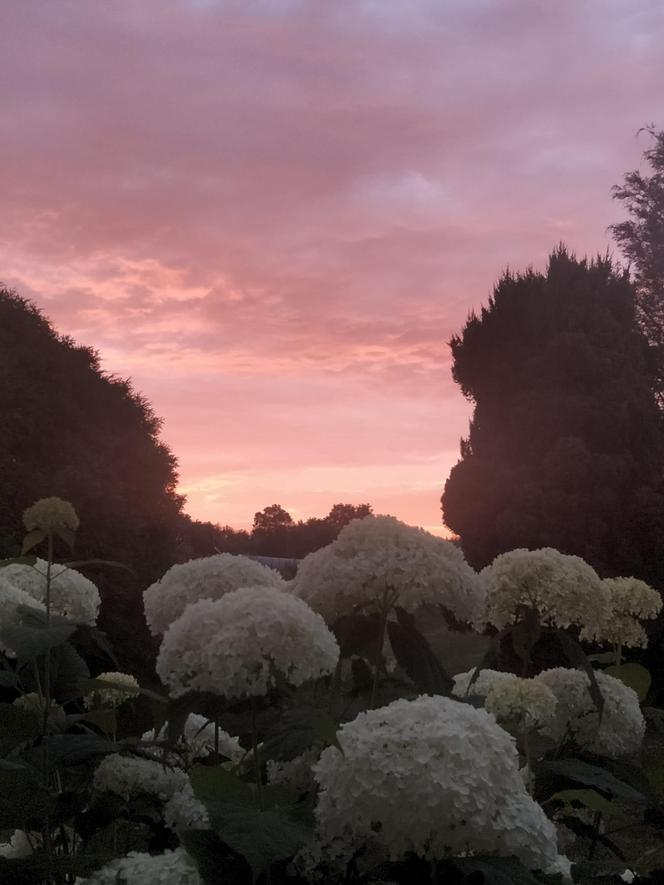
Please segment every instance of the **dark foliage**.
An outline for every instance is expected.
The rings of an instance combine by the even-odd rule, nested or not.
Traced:
[[[643,157],[650,170],[650,174],[642,174],[638,169],[625,175],[623,184],[613,188],[613,197],[623,203],[629,215],[628,219],[611,227],[612,233],[630,263],[637,291],[637,312],[639,321],[649,340],[656,349],[658,368],[658,391],[660,398],[664,395],[664,131],[656,132],[653,126],[645,129],[653,140],[651,147],[644,151]]]
[[[173,562],[183,499],[176,494],[176,459],[159,438],[160,422],[145,399],[134,391],[129,381],[103,373],[96,352],[59,335],[36,307],[8,289],[0,289],[0,533],[0,555],[12,555],[21,549],[23,510],[37,499],[54,495],[73,502],[81,521],[74,554],[77,560],[90,558],[116,560],[131,568],[133,572],[105,568],[85,569],[87,575],[99,585],[103,599],[100,627],[106,630],[125,664],[145,673],[150,643],[143,619],[141,591]],[[57,552],[60,559],[72,558],[65,546]]]
[[[454,378],[475,407],[468,437],[461,442],[461,459],[452,470],[442,497],[444,520],[460,537],[465,554],[475,566],[484,566],[499,553],[516,547],[539,548],[547,545],[584,558],[604,575],[634,574],[661,586],[664,579],[663,555],[664,501],[661,488],[662,420],[653,391],[653,354],[637,322],[634,290],[627,273],[616,269],[609,258],[578,260],[561,246],[551,256],[546,273],[504,274],[485,309],[470,317],[462,333],[451,340]]]
[[[189,517],[183,517],[180,529],[180,559],[184,560],[197,556],[207,556],[219,552],[273,557],[300,558],[334,541],[341,529],[353,519],[362,518],[372,513],[372,506],[367,504],[354,505],[339,503],[333,506],[327,516],[295,522],[290,514],[279,504],[271,505],[256,513],[251,533],[205,522],[192,521]]]

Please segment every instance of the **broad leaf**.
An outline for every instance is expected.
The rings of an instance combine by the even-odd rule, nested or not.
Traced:
[[[47,535],[42,529],[34,529],[26,534],[23,539],[21,551],[22,555],[25,555],[36,546],[46,539]]]
[[[601,722],[604,705],[604,700],[596,678],[595,672],[589,660],[580,644],[564,630],[556,630],[555,634],[567,659],[572,666],[585,672],[589,679],[589,691],[598,713]]]
[[[476,873],[482,874],[484,885],[541,885],[540,881],[514,857],[479,857],[453,859],[455,866],[466,876]]]
[[[51,765],[56,766],[73,766],[93,760],[118,751],[118,747],[112,742],[100,736],[88,734],[65,734],[63,735],[52,735],[46,739],[48,758]]]
[[[644,667],[637,663],[626,663],[619,666],[613,666],[607,667],[604,671],[607,675],[611,675],[635,691],[641,704],[645,699],[651,686],[652,678],[650,672]]]
[[[290,760],[310,749],[313,745],[323,747],[330,745],[339,746],[336,734],[338,723],[324,711],[318,708],[306,706],[289,710],[282,714],[278,722],[269,728],[261,749],[261,758],[279,761]]]
[[[38,710],[34,708],[27,709],[13,704],[0,703],[0,754],[6,754],[22,744],[35,740],[41,733],[42,722]]]
[[[13,651],[19,661],[26,661],[44,654],[67,640],[76,629],[76,625],[66,619],[56,616],[52,616],[48,625],[45,613],[37,609],[22,605],[17,608],[19,622],[3,629],[0,633],[0,641]]]
[[[190,780],[196,797],[202,801],[215,801],[254,806],[256,802],[255,794],[250,785],[222,766],[213,766],[195,765],[190,773]]]
[[[397,606],[396,610],[397,622],[388,621],[387,627],[390,643],[397,662],[421,693],[436,695],[449,695],[455,682],[445,671],[428,643],[415,626],[413,616]]]
[[[618,804],[609,800],[595,790],[591,789],[570,789],[560,791],[554,794],[550,799],[560,802],[565,806],[572,807],[579,805],[594,812],[599,812],[606,816],[613,816],[621,813],[622,810]]]
[[[335,635],[340,648],[342,658],[350,657],[354,655],[359,655],[368,659],[373,663],[376,659],[380,627],[380,618],[376,615],[353,614],[340,617],[332,626],[332,631]]]
[[[210,810],[216,832],[229,847],[246,859],[255,876],[269,869],[272,864],[289,859],[311,838],[311,829],[292,817],[286,809],[270,809],[265,811],[239,806],[228,806]]]
[[[635,788],[614,776],[611,772],[578,759],[563,759],[537,763],[535,773],[537,778],[548,775],[552,775],[594,788],[602,792],[607,793],[625,801],[643,804],[647,803],[647,798]]]
[[[245,885],[249,877],[249,871],[246,861],[230,849],[215,832],[204,830],[189,830],[181,834],[180,838],[188,853],[192,857],[204,885],[219,885],[222,869],[224,885]]]
[[[541,627],[538,612],[530,607],[524,606],[521,619],[514,625],[510,635],[513,648],[526,669],[531,661],[532,652],[541,635]]]

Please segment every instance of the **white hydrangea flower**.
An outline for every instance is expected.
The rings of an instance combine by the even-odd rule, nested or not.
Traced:
[[[8,843],[0,843],[0,856],[9,860],[27,857],[33,853],[33,848],[30,840],[26,832],[22,830],[15,830]],[[41,845],[41,837],[36,836],[37,842]]]
[[[584,671],[562,668],[554,668],[542,672],[534,678],[546,684],[556,697],[557,703],[554,716],[541,731],[558,743],[567,736],[571,738],[580,746],[602,755],[612,758],[639,753],[645,732],[645,723],[636,693],[617,679],[600,671],[595,672],[598,686],[605,701],[601,721],[589,691],[590,679]]]
[[[294,687],[334,671],[339,655],[338,645],[322,618],[298,598],[273,588],[258,586],[233,591],[217,600],[204,599],[188,606],[180,618],[168,628],[161,644],[156,669],[162,681],[170,686],[173,696],[177,697],[193,690],[205,691],[231,698],[264,695],[275,683],[276,673]]]
[[[116,754],[111,754],[103,759],[96,768],[93,780],[93,786],[98,791],[116,794],[128,801],[131,797],[142,793],[154,796],[166,802],[177,792],[183,790],[189,782],[186,773],[180,769],[166,767],[158,761]]]
[[[196,829],[210,829],[210,821],[207,811],[203,803],[196,798],[191,784],[187,782],[182,789],[175,792],[165,805],[163,813],[166,826],[178,835],[187,830]]]
[[[151,585],[143,594],[146,619],[152,635],[162,635],[169,626],[181,616],[187,606],[202,599],[216,600],[237,589],[250,586],[264,586],[283,590],[287,585],[278,572],[245,556],[224,553],[207,557],[194,559],[185,563],[173,565],[158,582]]]
[[[39,529],[48,533],[56,532],[60,530],[76,531],[79,526],[79,519],[74,508],[71,503],[58,497],[49,497],[39,500],[24,511],[23,518],[24,525],[28,531]]]
[[[192,713],[188,715],[183,731],[183,741],[189,757],[193,759],[213,753],[215,746],[215,724],[199,714]],[[245,753],[239,742],[238,738],[232,736],[220,728],[219,733],[219,752],[235,764],[241,760]],[[162,742],[166,740],[168,724],[164,724],[156,736],[154,732],[146,732],[141,739],[146,742]]]
[[[460,621],[474,622],[481,613],[484,597],[483,585],[475,571],[468,565],[458,547],[419,528],[411,527],[391,516],[369,516],[352,521],[343,528],[333,543],[308,555],[299,566],[292,590],[330,623],[367,605],[380,607],[386,590],[397,605],[411,612],[427,604],[445,605]]]
[[[528,868],[554,872],[570,865],[557,851],[555,826],[528,794],[520,773],[514,739],[504,731],[490,714],[449,698],[422,696],[413,701],[398,700],[383,708],[362,713],[353,721],[342,726],[338,735],[343,753],[333,746],[324,750],[313,770],[320,787],[316,817],[323,842],[345,839],[354,847],[378,842],[389,857],[395,860],[410,851],[427,858],[443,858],[450,854],[486,853],[518,857]]]
[[[11,567],[7,566],[0,571],[0,631],[16,625],[18,621],[18,607],[25,606],[44,612],[46,608],[38,602],[29,594],[4,578],[4,573]],[[14,650],[6,645],[0,639],[0,652],[13,659],[16,655]]]
[[[288,761],[268,760],[267,765],[267,780],[269,784],[274,785],[279,784],[291,787],[301,793],[311,791],[315,785],[315,781],[313,773],[313,765],[319,760],[319,751],[311,748],[293,759]]]
[[[551,547],[536,550],[516,549],[498,556],[481,573],[487,589],[485,619],[500,630],[517,619],[519,608],[525,606],[538,612],[543,624],[564,628],[574,625],[581,627],[604,625],[610,606],[610,593],[595,571],[581,558],[563,554]]]
[[[633,647],[646,647],[648,643],[647,635],[640,621],[655,618],[662,609],[662,599],[659,593],[643,581],[635,578],[618,577],[603,580],[602,584],[610,592],[610,612],[599,627],[588,625],[581,634],[582,638],[619,645]]]
[[[92,625],[96,623],[101,601],[99,591],[95,584],[79,572],[63,565],[54,563],[51,569],[51,612],[79,623]],[[37,558],[34,565],[14,564],[7,566],[2,570],[4,578],[43,605],[46,597],[46,579],[48,564],[45,560]]]
[[[467,672],[458,674],[453,677],[454,681],[452,692],[455,696],[461,698],[469,696],[474,697],[485,698],[492,687],[496,684],[500,684],[506,682],[512,682],[518,678],[513,674],[508,672],[497,671],[490,669],[481,669],[476,680],[470,685],[472,679],[475,672],[475,667]]]
[[[487,694],[484,704],[485,709],[494,715],[500,724],[510,732],[536,729],[547,724],[555,714],[556,698],[552,691],[544,682],[533,679],[515,677],[513,680],[494,681]]]
[[[203,885],[192,860],[183,848],[179,847],[172,851],[168,850],[159,855],[136,852],[130,852],[127,856],[115,859],[82,881],[82,885]]]
[[[137,696],[140,692],[140,685],[132,674],[111,671],[100,674],[96,678],[112,685],[97,688],[85,697],[85,704],[88,709],[98,706],[118,707],[126,701]]]

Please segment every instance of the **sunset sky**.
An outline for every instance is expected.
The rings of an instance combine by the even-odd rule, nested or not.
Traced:
[[[660,0],[223,0],[16,0],[1,5],[0,279],[40,305],[61,332],[100,350],[105,370],[130,377],[164,419],[163,438],[179,458],[181,483],[192,516],[238,527],[250,526],[255,511],[279,502],[296,518],[325,514],[335,502],[372,502],[374,509],[441,532],[440,494],[471,412],[451,378],[447,339],[486,298],[502,269],[544,265],[548,251],[562,239],[579,254],[608,248],[607,226],[622,216],[609,189],[638,164],[649,139],[636,131],[651,122],[664,129],[664,3]]]

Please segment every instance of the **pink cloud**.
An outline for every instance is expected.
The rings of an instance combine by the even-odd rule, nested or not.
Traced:
[[[451,380],[446,340],[487,296],[501,269],[541,263],[561,237],[580,252],[606,249],[607,227],[619,214],[608,190],[638,159],[643,146],[633,135],[662,112],[664,14],[659,0],[562,0],[557,4],[527,0],[380,0],[353,0],[346,4],[244,0],[150,0],[109,4],[31,0],[5,9],[0,44],[4,61],[0,148],[4,207],[0,219],[0,276],[37,301],[64,331],[99,349],[108,370],[130,375],[165,419],[164,437],[180,458],[182,483],[194,515],[239,525],[250,523],[254,511],[277,500],[303,515],[323,513],[337,500],[364,501],[428,527],[439,523],[439,495],[470,415]]]

